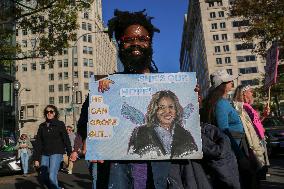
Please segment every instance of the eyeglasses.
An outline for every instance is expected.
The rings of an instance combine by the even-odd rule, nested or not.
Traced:
[[[46,114],[51,113],[49,114],[53,114],[55,112],[52,110],[48,110],[50,111],[46,110],[45,113]]]
[[[120,40],[122,43],[135,43],[133,42],[137,41],[141,43],[149,42],[150,41],[150,37],[148,36],[138,36],[134,37],[122,36]]]

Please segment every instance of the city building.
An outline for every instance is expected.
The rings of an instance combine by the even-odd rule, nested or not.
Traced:
[[[116,47],[113,41],[109,39],[102,21],[102,8],[101,1],[99,0],[93,3],[90,9],[79,13],[78,23],[80,27],[77,31],[77,41],[71,43],[71,47],[63,50],[62,54],[54,57],[54,62],[46,62],[44,58],[31,59],[21,60],[16,62],[16,69],[17,67],[16,78],[20,81],[22,89],[28,89],[19,93],[20,123],[21,132],[26,132],[32,137],[36,134],[39,123],[44,121],[43,109],[47,104],[52,104],[59,108],[60,114],[60,120],[64,121],[66,125],[71,125],[75,126],[80,114],[81,107],[89,91],[89,81],[92,75],[105,75],[113,73],[117,71],[117,60]],[[36,38],[31,31],[25,31],[18,29],[16,35],[16,39],[24,50],[33,50]]]
[[[230,16],[230,7],[233,1],[234,0],[222,0],[215,2],[211,2],[207,3],[206,0],[191,0],[189,3],[188,12],[185,17],[182,42],[181,46],[180,63],[180,70],[183,71],[197,72],[197,79],[202,91],[202,97],[206,96],[210,87],[210,74],[219,69],[226,69],[229,74],[234,75],[240,75],[235,82],[235,87],[239,84],[249,84],[253,86],[258,86],[264,75],[264,68],[266,61],[261,56],[251,53],[255,46],[255,43],[245,43],[241,38],[249,24],[249,20],[244,20]]]

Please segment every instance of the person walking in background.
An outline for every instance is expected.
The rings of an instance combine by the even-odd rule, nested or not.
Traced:
[[[73,166],[73,161],[70,160],[68,155],[66,154],[64,154],[63,159],[63,161],[65,165],[67,168],[66,170],[68,174],[72,174]],[[74,150],[74,140],[75,142],[76,135],[73,131],[73,127],[68,125],[66,128],[66,130],[68,134],[71,144],[72,150]]]
[[[43,112],[46,121],[40,124],[38,130],[35,144],[34,159],[34,164],[36,167],[40,167],[40,176],[44,183],[50,188],[59,189],[58,182],[58,173],[63,156],[67,152],[68,157],[71,153],[72,149],[71,145],[70,140],[67,133],[66,128],[63,122],[58,120],[59,118],[59,113],[57,108],[53,105],[47,105]]]
[[[255,162],[256,169],[258,173],[259,178],[264,179],[266,178],[266,174],[268,170],[268,166],[270,165],[267,152],[265,136],[265,130],[262,124],[262,120],[269,115],[270,111],[269,107],[265,106],[262,119],[256,110],[252,106],[254,101],[253,92],[253,88],[249,85],[241,85],[236,88],[233,99],[241,117],[243,122],[247,123],[249,132],[246,132],[248,142],[253,153],[251,153],[255,156],[251,159],[257,162]]]
[[[18,150],[18,156],[21,160],[22,167],[23,171],[23,176],[27,176],[28,172],[29,164],[29,160],[32,153],[31,150],[33,147],[31,143],[26,134],[22,134],[19,139],[18,138],[17,144],[15,148],[16,149]]]
[[[248,146],[243,125],[238,113],[227,98],[228,94],[233,88],[233,80],[237,78],[236,76],[229,75],[225,69],[224,69],[213,72],[210,76],[212,88],[208,95],[207,100],[205,107],[207,114],[206,121],[219,127],[230,139],[232,148],[238,161],[239,172],[240,176],[241,187],[247,189],[252,189],[258,187],[256,173],[252,167],[250,163],[249,158]]]

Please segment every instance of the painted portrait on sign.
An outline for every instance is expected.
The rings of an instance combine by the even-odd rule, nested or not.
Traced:
[[[155,156],[170,156],[170,158],[180,158],[189,154],[193,151],[197,151],[198,149],[193,137],[190,132],[183,127],[183,118],[184,111],[182,107],[176,94],[169,90],[162,90],[164,91],[159,91],[153,94],[152,98],[147,108],[146,121],[145,125],[137,127],[133,130],[129,143],[128,154],[137,154],[141,157],[151,154]]]

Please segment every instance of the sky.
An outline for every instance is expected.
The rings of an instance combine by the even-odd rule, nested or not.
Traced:
[[[160,72],[179,72],[179,60],[181,44],[182,33],[184,20],[184,16],[187,12],[189,0],[102,0],[103,20],[106,26],[108,20],[113,17],[114,9],[117,9],[125,11],[140,11],[146,8],[146,13],[150,16],[155,18],[151,20],[154,26],[160,29],[160,33],[155,33],[153,41],[153,49],[154,51],[153,58]]]

